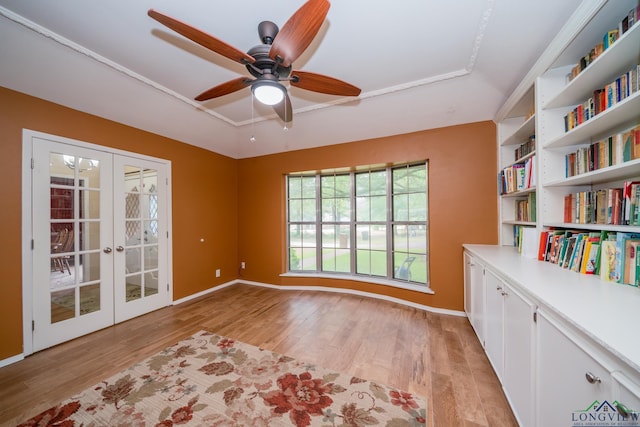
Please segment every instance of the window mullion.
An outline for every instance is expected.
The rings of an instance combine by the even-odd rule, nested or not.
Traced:
[[[357,266],[356,261],[356,242],[357,237],[356,224],[356,211],[355,188],[355,174],[352,170],[350,173],[350,249],[350,270],[351,274],[356,274],[356,270]]]
[[[316,240],[316,272],[322,272],[322,215],[322,205],[321,182],[321,174],[316,174]]]
[[[393,235],[393,179],[392,168],[388,167],[386,169],[386,204],[387,208],[386,223],[386,233],[387,239],[386,243],[387,247],[387,279],[393,279],[394,273],[394,259],[395,255],[393,251],[393,246],[394,242]]]

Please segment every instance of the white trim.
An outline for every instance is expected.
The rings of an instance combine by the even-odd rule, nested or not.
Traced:
[[[20,361],[24,359],[24,354],[20,354],[1,360],[0,361],[0,368],[1,368]]]
[[[23,344],[22,348],[24,356],[33,353],[33,339],[31,322],[26,319],[33,319],[32,301],[33,275],[33,252],[31,248],[32,232],[32,175],[31,162],[33,157],[32,146],[32,136],[28,131],[23,129],[22,152],[22,199],[21,203],[22,209],[22,243],[21,247],[22,257],[22,306]]]
[[[398,281],[390,280],[382,278],[358,276],[359,275],[335,274],[319,273],[307,274],[296,272],[288,272],[280,275],[280,277],[305,278],[317,278],[343,280],[348,280],[369,283],[403,289],[428,294],[436,294],[428,285],[420,285]]]
[[[239,283],[238,280],[232,280],[234,281],[227,282],[194,294],[188,296],[177,300],[173,301],[173,305],[176,305],[191,301],[195,299],[199,298],[233,285]]]
[[[23,329],[23,357],[33,353],[33,333],[32,329],[33,309],[32,305],[33,297],[33,252],[31,248],[31,242],[33,238],[33,211],[32,198],[33,188],[31,164],[33,156],[33,139],[41,139],[94,150],[105,153],[150,161],[161,164],[167,168],[167,203],[168,259],[172,261],[172,231],[171,164],[170,160],[118,149],[52,134],[32,130],[24,128],[22,134],[22,249],[22,303],[23,315],[22,319]],[[173,277],[172,262],[168,262],[167,269],[167,279],[169,287],[168,300],[169,305],[173,298]]]
[[[421,310],[440,314],[451,315],[461,317],[466,317],[466,313],[461,311],[437,308],[393,297],[374,293],[343,288],[332,288],[320,286],[299,286],[277,285],[239,279],[231,281],[181,299],[174,301],[174,305],[190,301],[199,297],[204,296],[230,286],[238,284],[245,284],[255,286],[287,291],[288,290],[317,291],[349,294],[379,299],[403,305]]]

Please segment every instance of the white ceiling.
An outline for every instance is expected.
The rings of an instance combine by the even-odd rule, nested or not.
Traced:
[[[202,104],[192,99],[211,86],[248,74],[245,68],[178,35],[147,16],[150,7],[203,30],[245,52],[260,42],[256,29],[259,21],[270,20],[281,26],[305,1],[301,0],[273,1],[244,0],[221,2],[206,0],[120,0],[98,1],[76,0],[0,0],[0,85],[15,90],[236,158],[243,158],[491,119],[579,4],[581,0],[404,0],[396,3],[388,0],[334,0],[318,35],[292,68],[328,75],[352,83],[363,90],[357,99],[319,94],[295,88],[289,89],[294,111],[293,125],[287,130],[270,108],[252,104],[250,88]]]

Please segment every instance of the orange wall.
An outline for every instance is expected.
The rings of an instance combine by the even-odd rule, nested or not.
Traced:
[[[246,269],[241,272],[243,279],[271,284],[321,286],[346,288],[391,296],[434,307],[456,310],[463,310],[463,282],[462,243],[498,244],[497,219],[496,164],[496,131],[494,122],[474,123],[407,134],[240,160],[239,165],[239,238],[239,261],[246,261]],[[280,277],[286,268],[285,215],[285,175],[290,172],[327,169],[353,166],[424,160],[429,160],[430,280],[434,295],[355,281],[332,279]]]
[[[462,242],[497,244],[497,218],[495,126],[492,122],[481,122],[402,135],[241,160],[236,160],[173,140],[90,115],[0,87],[0,136],[4,163],[0,171],[0,237],[0,270],[3,274],[0,316],[0,360],[22,353],[21,198],[22,128],[29,129],[170,160],[172,164],[173,254],[174,299],[179,299],[237,278],[239,261],[247,262],[241,278],[271,284],[339,287],[382,294],[436,307],[457,310],[463,309]],[[285,268],[284,174],[296,171],[429,159],[430,199],[430,277],[435,296],[354,281],[288,278],[279,277]],[[222,276],[215,279],[215,268],[221,268]]]
[[[22,129],[25,128],[110,147],[166,159],[172,161],[173,260],[174,300],[211,288],[215,285],[235,279],[237,274],[237,160],[226,157],[189,145],[80,112],[0,87],[0,143],[4,160],[0,173],[0,198],[2,205],[0,212],[0,269],[2,273],[0,305],[0,360],[22,353],[21,225]],[[215,277],[215,268],[221,268],[221,278]]]

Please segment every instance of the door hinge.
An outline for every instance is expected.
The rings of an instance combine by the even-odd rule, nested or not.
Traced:
[[[34,250],[35,246],[35,242],[34,239],[31,239],[31,250]]]
[[[31,169],[33,170],[35,167],[35,162],[34,158],[31,158]]]
[[[536,323],[537,323],[537,312],[534,312],[533,315],[533,322]]]
[[[166,286],[167,292],[169,292],[169,284],[168,282]]]
[[[35,331],[35,320],[32,320],[32,332]]]

